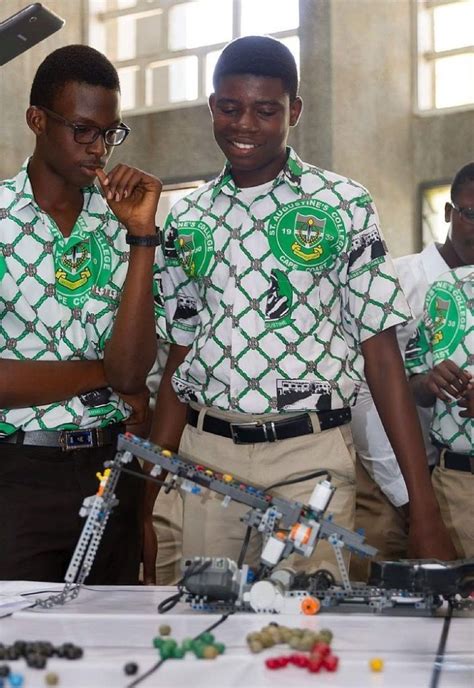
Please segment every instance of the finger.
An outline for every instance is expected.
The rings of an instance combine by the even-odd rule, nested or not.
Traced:
[[[432,376],[429,381],[427,386],[428,386],[429,391],[433,394],[439,399],[446,402],[450,402],[456,397],[452,395],[448,395],[448,393],[444,391],[444,386]]]
[[[437,386],[443,390],[453,398],[457,398],[461,395],[463,387],[460,384],[457,378],[452,376],[453,375],[445,370],[440,372],[439,368],[435,368],[432,372],[432,378]]]
[[[472,380],[472,375],[466,370],[461,368],[449,359],[447,359],[434,368],[439,371],[442,376],[452,384],[456,386],[459,390],[463,390]]]
[[[108,192],[107,199],[119,202],[122,198],[123,190],[130,177],[137,173],[137,170],[126,165],[120,164],[115,167],[108,175],[109,179]]]
[[[100,184],[105,196],[107,195],[107,191],[106,187],[108,186],[109,182],[108,176],[107,175],[102,168],[98,168],[95,170]]]

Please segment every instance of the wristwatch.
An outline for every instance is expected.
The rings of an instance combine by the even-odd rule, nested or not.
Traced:
[[[156,246],[160,245],[161,241],[161,236],[159,231],[160,227],[156,227],[156,234],[140,236],[134,235],[127,233],[126,238],[126,243],[132,246],[138,246],[149,247]]]

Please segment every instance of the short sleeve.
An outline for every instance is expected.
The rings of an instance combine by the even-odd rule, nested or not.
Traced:
[[[178,250],[178,235],[172,212],[166,221],[162,234],[162,241],[157,254],[154,279],[155,309],[158,336],[168,342],[184,346],[191,346],[194,341],[199,321],[200,298],[197,284],[186,271],[186,266],[182,261],[181,254]]]
[[[351,242],[348,249],[346,274],[342,292],[344,329],[359,344],[382,331],[410,320],[413,316],[399,282],[393,262],[388,252],[379,224],[377,210],[368,194],[354,202],[352,221]]]

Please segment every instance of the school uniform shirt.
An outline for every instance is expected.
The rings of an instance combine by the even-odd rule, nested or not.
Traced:
[[[449,359],[465,370],[474,375],[474,266],[464,266],[447,272],[431,286],[426,295],[422,320],[414,337],[409,341],[406,351],[406,367],[410,375],[426,373],[443,360]],[[431,431],[434,440],[454,452],[470,454],[474,454],[474,419],[460,417],[461,408],[455,398],[448,403],[436,398],[433,416]]]
[[[273,181],[254,191],[237,188],[227,166],[219,176],[174,205],[163,231],[161,279],[166,337],[173,343],[193,347],[172,380],[179,398],[226,410],[254,414],[328,410],[353,405],[364,366],[359,344],[378,332],[412,318],[380,230],[376,208],[367,190],[355,181],[304,163],[291,149],[285,166]]]
[[[128,254],[124,229],[109,209],[97,188],[93,186],[83,189],[84,205],[70,236],[65,239],[55,223],[36,203],[27,171],[27,160],[16,177],[0,183],[0,358],[13,360],[56,361],[92,360],[103,359],[104,346],[110,334],[128,266]],[[124,420],[130,416],[130,409],[121,398],[109,389],[98,394],[76,397],[61,402],[28,408],[0,409],[0,435],[8,435],[18,430],[50,430],[100,426]]]
[[[408,492],[398,463],[379,416],[368,386],[365,380],[360,389],[356,404],[352,411],[352,426],[355,448],[363,464],[384,493],[395,506],[400,506],[408,502]],[[402,287],[413,314],[412,319],[396,328],[398,342],[403,358],[409,340],[416,331],[422,315],[426,294],[431,284],[450,268],[442,257],[436,244],[432,243],[420,253],[404,256],[394,260],[395,267]],[[417,407],[418,414],[423,435],[429,464],[435,465],[439,451],[431,443],[429,435],[433,409]]]

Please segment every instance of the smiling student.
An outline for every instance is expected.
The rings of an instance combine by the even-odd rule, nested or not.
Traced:
[[[297,478],[317,469],[330,470],[336,489],[330,508],[337,523],[353,527],[355,487],[354,451],[349,423],[363,369],[403,470],[411,496],[411,536],[413,553],[450,559],[454,554],[431,488],[424,449],[393,329],[410,317],[410,310],[400,289],[380,231],[376,209],[368,191],[356,182],[302,161],[287,144],[289,129],[297,124],[302,110],[295,59],[282,43],[269,37],[253,36],[236,39],[223,50],[214,71],[214,91],[209,100],[215,139],[228,161],[219,176],[174,205],[164,228],[161,279],[167,335],[172,347],[158,395],[152,440],[218,470],[264,486],[293,480],[293,484],[278,488],[282,495],[305,502],[316,481],[296,482]],[[239,520],[246,507],[232,504],[224,510],[217,495],[207,494],[201,500],[191,496],[184,501],[184,556],[207,555],[238,557],[246,527]],[[311,559],[297,558],[291,563],[298,569],[336,568],[333,552],[326,542],[319,543]],[[148,490],[145,541],[150,558],[144,562],[152,578],[154,544],[150,511],[157,491],[152,485]],[[250,542],[247,560],[255,565],[261,544],[255,535]]]

